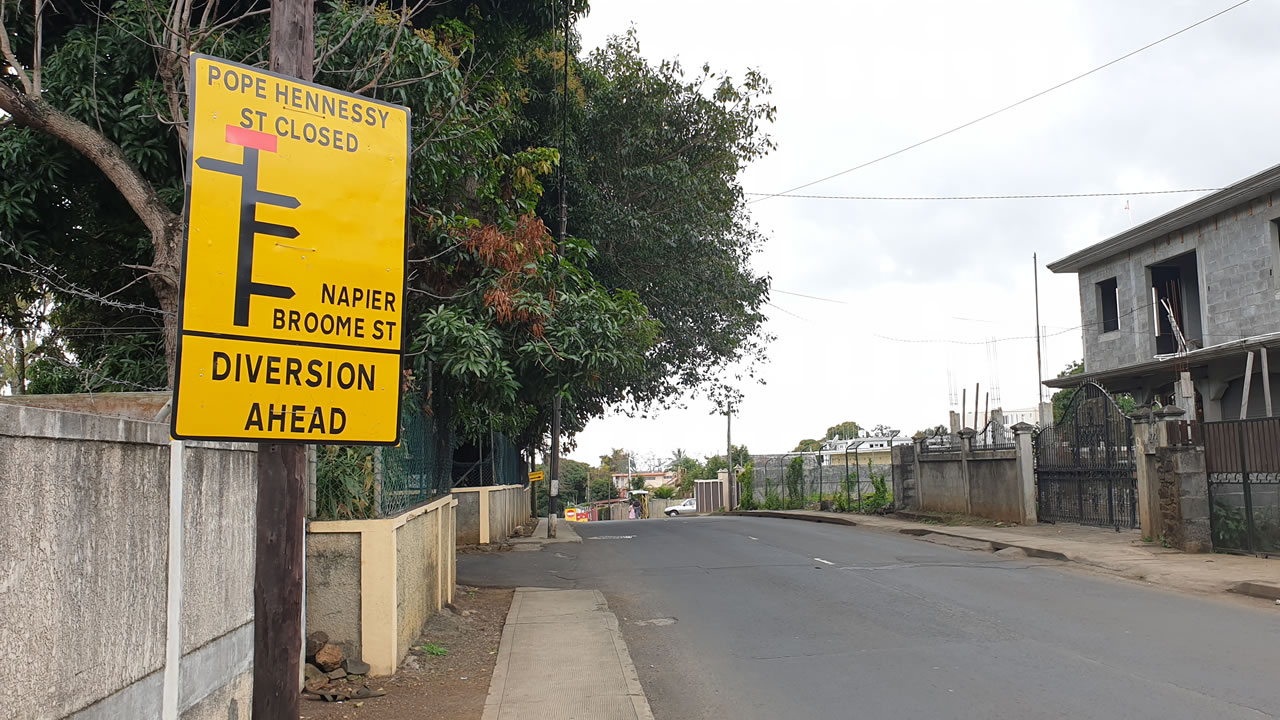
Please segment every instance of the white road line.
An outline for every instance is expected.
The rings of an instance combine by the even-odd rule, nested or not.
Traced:
[[[834,565],[836,564],[832,562],[821,558],[815,557],[814,560],[828,565]]]
[[[758,538],[753,536],[748,536],[750,540],[754,540],[752,541],[758,540]]]

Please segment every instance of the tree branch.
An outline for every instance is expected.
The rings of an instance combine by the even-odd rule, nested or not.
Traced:
[[[66,143],[97,166],[118,190],[157,241],[156,251],[160,258],[168,259],[173,248],[159,247],[158,239],[172,236],[180,218],[166,207],[150,184],[129,160],[121,149],[85,123],[49,105],[40,98],[23,95],[10,85],[0,83],[0,108],[14,117],[17,122],[50,135]]]
[[[0,53],[17,75],[25,92],[30,95],[35,95],[36,91],[31,78],[28,74],[26,69],[18,59],[11,46],[7,29],[5,25],[4,8],[5,3],[0,0]]]

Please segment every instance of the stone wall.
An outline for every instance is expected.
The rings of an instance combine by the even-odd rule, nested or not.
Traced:
[[[0,527],[2,616],[0,658],[6,668],[19,669],[23,679],[0,686],[0,704],[9,718],[161,718],[166,674],[177,689],[177,709],[183,719],[247,718],[251,707],[256,480],[255,446],[220,443],[171,443],[165,425],[126,418],[155,416],[156,394],[145,394],[131,408],[128,397],[89,402],[80,396],[33,396],[43,408],[20,405],[24,398],[10,398],[0,409],[0,499],[11,520]],[[111,417],[54,408],[88,406],[113,409]],[[169,517],[180,512],[182,530],[171,537]],[[176,639],[176,662],[167,662],[169,637]],[[181,563],[170,563],[170,547],[181,550]],[[180,469],[171,453],[183,452]]]
[[[1206,468],[1203,448],[1194,446],[1156,447],[1154,464],[1158,486],[1158,498],[1159,516],[1156,531],[1149,534],[1152,539],[1161,539],[1170,546],[1190,552],[1208,552],[1212,550],[1212,542]]]
[[[891,475],[893,486],[894,510],[919,510],[917,480],[914,473],[915,467],[915,456],[916,450],[914,446],[897,446],[892,449],[893,464],[891,468]]]

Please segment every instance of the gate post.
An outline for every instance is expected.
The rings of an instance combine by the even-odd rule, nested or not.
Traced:
[[[1161,443],[1157,440],[1152,442],[1152,425],[1153,421],[1150,408],[1141,408],[1132,416],[1134,437],[1134,459],[1138,500],[1139,525],[1145,537],[1154,539],[1159,525],[1159,481],[1154,466],[1154,457],[1156,449]]]
[[[1015,443],[1017,462],[1017,474],[1020,497],[1021,525],[1035,525],[1037,521],[1033,447],[1032,436],[1033,426],[1024,422],[1020,422],[1012,426],[1015,438]]]

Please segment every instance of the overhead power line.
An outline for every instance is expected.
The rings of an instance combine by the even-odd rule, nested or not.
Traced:
[[[838,304],[849,304],[845,301],[821,297],[799,293],[777,289],[778,288],[771,288],[770,291],[776,293],[794,296],[808,299],[821,301]]]
[[[1191,30],[1246,4],[1252,0],[1241,0],[1234,4],[1201,20],[1078,75],[1017,101],[945,131],[855,166],[797,186],[782,192],[756,198],[749,202],[754,203],[800,190],[870,166],[937,140],[1024,104],[1082,79]]]
[[[1222,188],[1188,188],[1190,189],[1153,190],[1130,192],[1057,193],[1051,194],[964,195],[958,196],[881,196],[859,195],[829,195],[778,193],[745,192],[747,196],[778,197],[810,199],[865,201],[959,201],[982,200],[1008,200],[1066,198],[1086,198],[1214,192]]]

